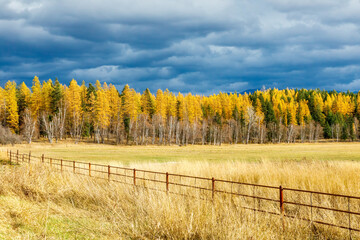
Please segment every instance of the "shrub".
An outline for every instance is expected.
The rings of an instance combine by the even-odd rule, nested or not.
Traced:
[[[0,124],[0,144],[4,145],[5,144],[11,144],[20,143],[21,141],[21,140],[20,136],[16,135],[17,134],[12,133],[10,129],[2,126]]]

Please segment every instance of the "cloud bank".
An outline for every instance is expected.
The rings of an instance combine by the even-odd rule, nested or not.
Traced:
[[[2,86],[7,80],[30,83],[34,75],[38,75],[42,80],[58,77],[61,82],[67,83],[73,78],[79,81],[93,82],[98,80],[113,84],[119,87],[129,84],[137,90],[142,92],[147,87],[154,91],[159,88],[185,92],[190,91],[202,94],[209,94],[220,91],[228,92],[265,87],[292,88],[315,88],[359,91],[360,57],[360,2],[356,0],[305,0],[296,2],[288,0],[262,0],[258,1],[244,0],[118,0],[88,1],[0,0],[0,82]]]

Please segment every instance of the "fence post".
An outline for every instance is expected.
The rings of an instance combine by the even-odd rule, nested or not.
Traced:
[[[75,175],[75,161],[73,161],[73,172]]]
[[[28,160],[30,163],[31,155],[31,151],[29,151],[29,156]]]
[[[50,167],[52,167],[52,158],[50,158]]]
[[[110,181],[110,176],[111,174],[110,169],[110,165],[108,165],[108,181]]]
[[[19,160],[19,150],[17,150],[17,163]]]
[[[22,157],[22,162],[24,162],[25,156],[25,154],[23,154]],[[19,164],[19,163],[18,162],[18,164]]]
[[[63,160],[61,158],[61,173],[63,170]]]
[[[282,228],[283,232],[285,232],[285,228],[284,215],[285,212],[284,207],[284,202],[283,191],[284,191],[282,186],[280,184],[279,190],[280,210],[280,215],[282,224]]]
[[[133,172],[133,183],[135,187],[136,185],[136,170],[134,167]]]
[[[283,188],[280,184],[279,190],[280,196],[279,195],[280,201],[280,214],[283,215],[284,215],[284,203],[283,192]]]
[[[166,190],[167,194],[169,191],[169,174],[170,173],[166,172]]]
[[[212,181],[212,199],[214,199],[215,191],[215,180],[213,176]]]
[[[89,175],[91,178],[91,163],[89,163]]]
[[[10,164],[11,166],[12,158],[12,153],[10,149],[10,159],[9,157]]]
[[[310,207],[311,205],[310,210],[311,218],[310,216],[311,224],[312,226],[313,222],[313,206],[312,208],[313,203],[312,196],[312,191],[310,194]]]
[[[42,163],[44,163],[44,154],[42,154]]]
[[[349,239],[352,239],[351,228],[351,218],[350,209],[351,211],[350,206],[350,197],[348,197],[348,209],[349,215],[348,213],[349,218],[349,222],[348,220],[349,226]]]

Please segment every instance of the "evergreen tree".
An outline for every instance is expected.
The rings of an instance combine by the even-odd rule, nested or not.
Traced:
[[[152,118],[156,110],[155,101],[153,96],[148,88],[143,92],[143,93],[141,97],[141,111],[145,114],[146,114],[151,118]]]
[[[51,113],[54,115],[58,113],[59,111],[59,107],[61,106],[61,102],[63,98],[63,88],[61,84],[60,83],[56,77],[55,81],[55,85],[54,83],[53,91],[51,93]]]
[[[25,109],[27,109],[29,106],[31,98],[31,92],[24,82],[20,84],[17,89],[17,100],[18,108],[19,122],[19,126],[22,126],[23,124],[23,117]]]

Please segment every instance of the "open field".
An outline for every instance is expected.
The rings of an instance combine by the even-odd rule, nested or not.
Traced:
[[[3,150],[10,149],[15,150],[19,149],[22,153],[31,151],[34,155],[40,155],[44,153],[47,156],[89,162],[89,161],[107,164],[129,165],[134,164],[145,163],[182,162],[197,162],[222,163],[232,161],[258,162],[261,161],[298,161],[309,160],[356,161],[360,161],[360,143],[321,143],[313,144],[309,143],[299,144],[269,144],[259,145],[255,144],[243,145],[233,145],[211,146],[191,145],[180,147],[176,145],[172,146],[118,146],[98,144],[88,144],[82,143],[78,144],[68,143],[51,144],[45,143],[34,143],[30,145],[26,144],[11,146],[0,147]]]
[[[346,239],[349,235],[348,231],[321,226],[313,227],[306,222],[295,220],[285,220],[283,225],[280,217],[238,208],[237,202],[228,201],[219,197],[214,202],[150,191],[144,190],[122,185],[66,173],[60,174],[40,165],[25,165],[21,166],[1,166],[0,185],[0,239],[152,239]],[[346,223],[347,217],[340,219],[334,213],[324,217],[328,220],[338,220]],[[354,224],[359,224],[359,219],[354,219]],[[344,185],[352,185],[353,181]]]
[[[282,226],[278,216],[274,217],[260,213],[256,215],[251,211],[243,211],[221,198],[217,198],[214,205],[207,202],[153,192],[137,191],[130,187],[67,174],[50,173],[48,169],[40,166],[26,165],[16,167],[2,166],[0,196],[2,203],[0,210],[0,237],[11,239],[15,237],[24,238],[75,238],[79,239],[98,238],[116,239],[120,238],[151,239],[158,238],[181,239],[339,239],[348,238],[348,232],[344,230],[321,227],[314,228],[304,222],[286,221],[286,231],[282,231]],[[11,147],[12,150],[18,149],[22,152],[31,151],[34,156],[44,154],[50,157],[128,166],[165,172],[177,173],[277,186],[281,186],[360,196],[360,143],[344,143],[272,145],[225,145],[220,147],[208,146],[169,147],[159,146],[112,146],[89,144],[56,144],[52,145],[37,143],[32,145],[19,145]],[[346,224],[348,218],[341,219],[337,214],[321,215],[329,221],[339,221]],[[346,203],[335,203],[332,199],[321,199],[329,207],[338,204],[342,209],[346,209]],[[353,224],[357,227],[360,223],[360,218],[352,218]],[[360,204],[352,202],[353,211],[357,211]],[[293,195],[302,198],[308,202],[308,195]],[[6,146],[1,148],[3,159],[6,154]],[[252,189],[248,189],[248,194],[252,194]]]
[[[303,144],[252,145],[197,146],[199,145],[185,147],[173,146],[117,146],[97,144],[81,144],[63,143],[50,145],[46,143],[35,143],[31,145],[25,144],[1,147],[3,157],[6,153],[6,149],[28,153],[29,150],[35,156],[40,156],[44,153],[48,157],[60,158],[78,161],[93,162],[118,166],[126,166],[150,170],[207,177],[237,181],[298,188],[335,193],[341,193],[360,196],[360,147],[360,143],[337,143]]]

